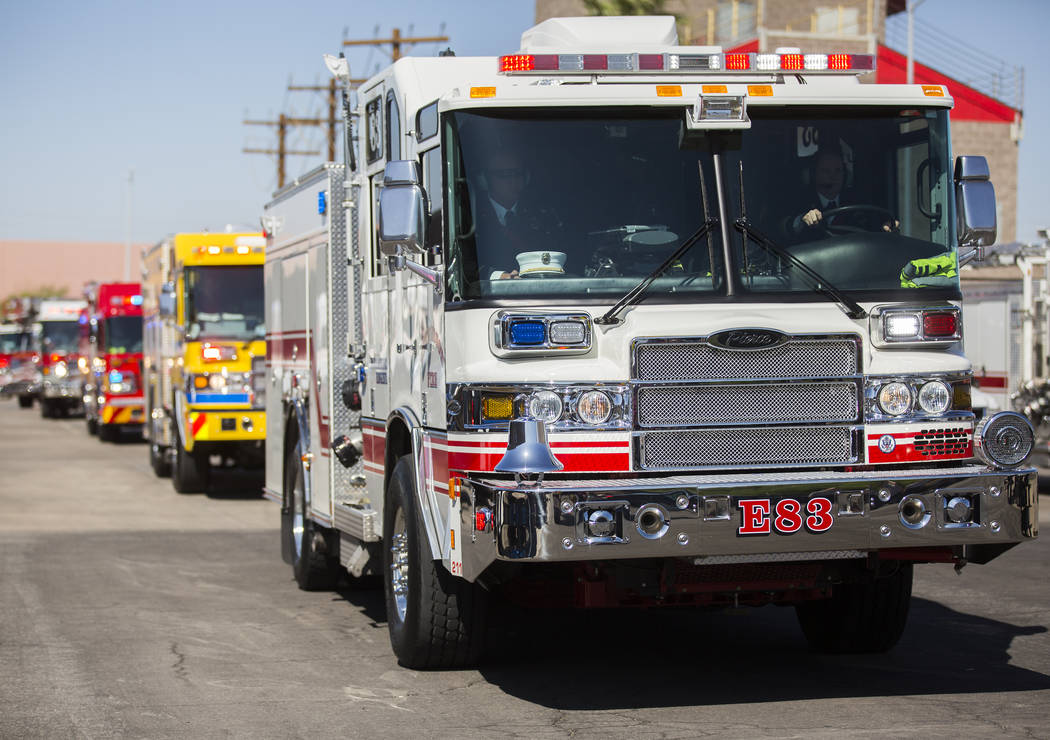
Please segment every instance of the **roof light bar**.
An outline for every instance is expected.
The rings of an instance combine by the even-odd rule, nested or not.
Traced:
[[[809,73],[866,72],[875,70],[875,55],[837,53],[833,54],[759,53],[730,52],[726,53],[667,54],[645,53],[510,54],[499,57],[499,73],[507,74],[557,72],[562,73],[587,73],[602,72],[639,74],[658,72],[680,74],[714,72],[804,72]]]

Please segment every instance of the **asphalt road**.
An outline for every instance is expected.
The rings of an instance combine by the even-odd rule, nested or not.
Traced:
[[[298,590],[279,554],[277,507],[249,490],[182,496],[152,474],[143,444],[103,444],[86,434],[83,420],[45,420],[6,401],[0,404],[0,738],[53,737],[455,737],[727,737],[1050,737],[1050,526],[1050,501],[1043,495],[1043,539],[1014,549],[987,566],[969,566],[958,576],[945,564],[919,567],[909,627],[897,649],[880,656],[830,657],[808,653],[791,609],[764,608],[734,612],[655,611],[498,614],[489,636],[494,655],[482,669],[429,674],[398,668],[389,646],[380,591],[370,589],[309,593]]]

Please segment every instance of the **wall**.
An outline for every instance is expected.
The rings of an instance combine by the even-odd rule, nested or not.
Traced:
[[[91,280],[103,282],[123,280],[125,247],[122,243],[96,242],[64,242],[17,240],[0,240],[0,298],[22,291],[29,291],[44,285],[65,287],[66,297],[80,298],[83,284]],[[140,257],[142,249],[148,245],[132,244],[131,249],[131,281],[140,280]]]

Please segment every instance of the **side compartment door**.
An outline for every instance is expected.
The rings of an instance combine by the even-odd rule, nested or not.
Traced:
[[[331,451],[330,435],[331,415],[331,388],[330,365],[331,349],[329,312],[330,308],[328,276],[328,244],[324,243],[309,249],[309,288],[308,292],[310,380],[310,426],[312,459],[309,473],[311,481],[311,511],[329,519],[333,516],[330,479]]]
[[[267,435],[265,443],[265,487],[271,491],[283,493],[284,435],[283,401],[280,380],[283,367],[282,338],[282,263],[278,259],[264,263],[264,278],[266,301],[267,352],[266,365],[266,405]]]
[[[281,295],[282,322],[280,339],[282,346],[282,371],[280,381],[282,394],[291,397],[295,387],[300,386],[308,391],[310,381],[308,335],[308,255],[304,252],[284,258],[281,263],[282,280]],[[295,423],[294,417],[290,423]]]

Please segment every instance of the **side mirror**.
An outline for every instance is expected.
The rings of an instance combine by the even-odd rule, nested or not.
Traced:
[[[996,205],[994,187],[989,179],[989,170],[986,159],[982,156],[961,156],[956,159],[954,179],[956,194],[957,226],[960,246],[975,247],[982,247],[995,243],[997,232]]]
[[[387,163],[384,175],[384,186],[380,194],[378,226],[380,251],[387,257],[397,257],[409,253],[421,253],[425,251],[426,200],[421,184],[420,168],[416,162],[409,160],[400,160]]]
[[[162,317],[167,318],[175,317],[175,285],[171,282],[166,282],[162,287],[158,299],[159,312]]]

